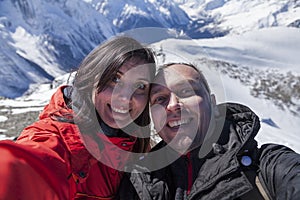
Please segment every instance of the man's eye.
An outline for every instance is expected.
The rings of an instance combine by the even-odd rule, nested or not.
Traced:
[[[179,96],[184,97],[186,97],[194,94],[195,93],[193,89],[191,88],[184,88],[186,89],[182,89],[180,92]]]
[[[154,98],[152,98],[151,103],[154,104],[162,104],[166,99],[166,97],[162,96],[158,96]]]

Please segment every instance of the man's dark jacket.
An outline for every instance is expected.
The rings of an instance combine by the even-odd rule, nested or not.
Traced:
[[[275,199],[284,200],[291,199],[300,200],[300,155],[285,146],[274,144],[266,144],[257,149],[257,143],[254,139],[260,127],[259,119],[254,112],[247,107],[239,104],[228,103],[219,105],[220,110],[226,110],[226,116],[222,123],[221,134],[217,141],[211,144],[211,151],[204,157],[199,156],[199,148],[192,151],[187,155],[179,157],[176,161],[164,168],[151,172],[146,172],[145,167],[137,166],[133,169],[131,174],[128,174],[128,178],[124,178],[123,182],[120,188],[120,199],[154,199],[158,200],[167,199],[215,200],[248,199],[262,199],[262,192],[270,199]],[[154,147],[152,151],[165,147],[166,144],[162,141]],[[263,189],[260,193],[254,179],[258,179]],[[191,188],[189,188],[189,177],[192,174],[193,183]],[[144,173],[136,173],[140,171],[144,171]],[[192,166],[192,173],[190,166]]]

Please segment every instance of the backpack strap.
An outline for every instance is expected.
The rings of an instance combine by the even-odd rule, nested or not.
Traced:
[[[240,197],[241,199],[242,200],[270,200],[270,199],[267,194],[267,193],[263,187],[256,173],[256,170],[253,169],[251,170],[252,169],[243,171],[251,184],[252,184],[253,188],[253,190],[252,190]]]
[[[270,199],[267,194],[260,181],[258,176],[256,176],[255,181],[255,183],[259,191],[265,200],[270,200]]]

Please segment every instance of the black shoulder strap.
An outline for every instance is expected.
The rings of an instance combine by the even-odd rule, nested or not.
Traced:
[[[255,181],[255,183],[259,191],[265,200],[270,200],[270,199],[267,194],[260,181],[258,176],[256,176]]]
[[[252,185],[253,186],[253,190],[250,191],[241,197],[241,200],[270,200],[270,199],[267,194],[260,181],[256,173],[256,170],[252,169],[254,170],[248,170],[244,171],[245,174]]]

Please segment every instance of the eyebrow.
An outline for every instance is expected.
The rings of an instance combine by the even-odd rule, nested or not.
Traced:
[[[180,82],[176,83],[177,88],[178,87],[180,87],[188,85],[192,87],[197,86],[201,86],[201,82],[200,84],[199,81],[192,79],[188,79],[186,80],[178,81]],[[150,95],[152,95],[159,92],[161,89],[159,88],[168,88],[166,89],[170,90],[169,88],[163,85],[156,83],[152,83]]]
[[[168,88],[166,87],[156,83],[152,83],[151,85],[151,89],[150,94],[151,95],[158,93],[158,91],[162,90],[158,88]]]
[[[148,83],[151,81],[149,79],[141,78],[136,79],[140,81],[144,81]],[[122,76],[127,72],[124,73],[118,70],[116,74],[118,74],[118,73]]]
[[[147,82],[149,85],[150,81],[150,80],[143,78],[138,79],[136,80]]]
[[[193,86],[196,85],[201,84],[199,82],[193,79],[187,79],[185,80],[180,81],[175,85],[180,86],[186,86],[188,84]]]
[[[203,86],[202,81],[201,83],[198,79],[197,81],[191,81],[190,83],[192,87],[197,86],[199,86],[202,90],[203,88]]]
[[[118,70],[116,73],[116,74],[120,73],[118,74],[124,75],[124,73]]]

